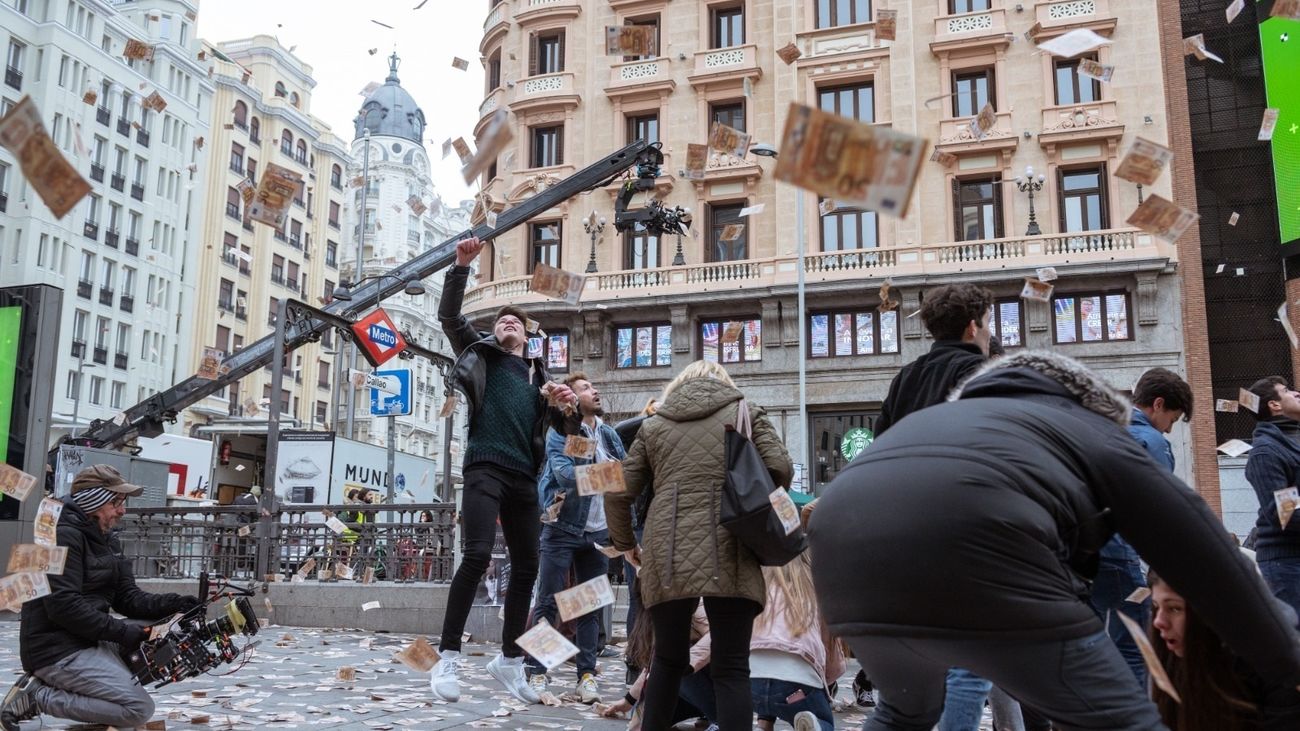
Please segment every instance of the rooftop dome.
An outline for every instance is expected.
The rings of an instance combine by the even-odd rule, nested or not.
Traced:
[[[367,128],[372,136],[389,136],[407,139],[422,145],[426,121],[423,113],[409,93],[401,87],[397,74],[400,60],[395,52],[389,57],[390,71],[384,84],[367,96],[354,122],[356,138],[362,138]]]

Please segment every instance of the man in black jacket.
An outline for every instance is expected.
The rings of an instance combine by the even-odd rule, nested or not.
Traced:
[[[461,509],[464,553],[449,592],[439,648],[441,659],[431,671],[430,686],[436,699],[455,703],[459,698],[458,668],[463,631],[480,581],[486,573],[499,520],[510,558],[511,573],[503,610],[502,651],[486,668],[515,697],[529,704],[541,699],[528,685],[521,650],[515,641],[525,628],[539,561],[540,511],[537,494],[538,473],[545,458],[544,429],[553,424],[560,433],[576,433],[576,418],[569,429],[552,404],[571,404],[575,397],[568,387],[551,383],[541,358],[525,358],[527,314],[517,307],[504,307],[497,315],[491,335],[477,332],[460,312],[470,266],[485,244],[473,237],[458,243],[455,265],[447,270],[438,318],[457,358],[450,375],[451,385],[465,396],[470,415],[468,441],[463,464],[464,486]]]
[[[154,704],[147,691],[136,683],[122,658],[148,639],[148,627],[111,616],[110,608],[128,619],[154,621],[198,605],[197,597],[174,594],[149,594],[137,586],[129,566],[110,539],[110,532],[124,515],[126,497],[140,495],[142,488],[127,483],[115,468],[99,464],[77,473],[57,526],[57,545],[68,550],[63,574],[48,576],[51,594],[23,604],[20,632],[20,656],[25,675],[9,690],[0,709],[0,723],[6,731],[17,731],[20,722],[43,713],[84,723],[129,727],[145,724],[153,715]]]
[[[1290,388],[1282,377],[1272,376],[1256,382],[1249,390],[1259,398],[1259,408],[1256,414],[1257,424],[1252,436],[1252,446],[1244,473],[1255,492],[1259,505],[1256,527],[1256,556],[1261,573],[1274,595],[1300,613],[1300,517],[1292,515],[1283,525],[1278,503],[1297,500],[1297,488],[1300,484],[1300,394]]]
[[[1263,676],[1295,686],[1300,682],[1300,641],[1287,617],[1217,518],[1198,495],[1154,461],[1126,431],[1131,406],[1079,362],[1048,352],[1025,352],[988,364],[945,403],[911,416],[877,441],[836,478],[809,521],[814,579],[822,612],[833,634],[845,638],[880,690],[880,705],[864,729],[930,729],[943,712],[944,678],[949,666],[968,668],[1067,729],[1144,730],[1164,729],[1157,712],[1086,601],[1086,579],[1096,574],[1101,547],[1117,531],[1186,599],[1233,651]],[[844,571],[844,557],[852,557],[853,571]]]

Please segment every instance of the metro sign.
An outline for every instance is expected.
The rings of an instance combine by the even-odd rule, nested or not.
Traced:
[[[374,367],[378,367],[400,353],[406,346],[405,340],[384,310],[380,308],[352,325],[353,334],[362,347],[363,352],[368,362]]]

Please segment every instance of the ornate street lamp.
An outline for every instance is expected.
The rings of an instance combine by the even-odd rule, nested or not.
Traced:
[[[596,242],[608,223],[604,217],[598,217],[594,211],[587,216],[583,218],[582,221],[585,231],[589,234],[591,239],[590,256],[586,269],[586,273],[597,273],[596,252]]]
[[[1035,176],[1033,166],[1026,166],[1024,177],[1018,176],[1013,180],[1020,192],[1028,194],[1029,204],[1029,220],[1025,236],[1041,235],[1041,230],[1036,220],[1034,204],[1034,193],[1042,190],[1045,177],[1042,173]]]

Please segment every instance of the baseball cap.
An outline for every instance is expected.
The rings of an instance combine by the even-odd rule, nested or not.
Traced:
[[[101,487],[111,492],[129,496],[139,496],[143,491],[143,487],[127,483],[119,471],[108,465],[95,465],[79,471],[74,478],[71,489],[72,495],[84,490]]]

